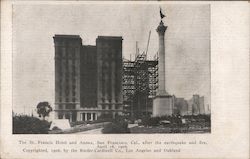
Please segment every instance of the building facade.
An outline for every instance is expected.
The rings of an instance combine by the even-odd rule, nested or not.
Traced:
[[[206,114],[205,112],[204,97],[205,96],[199,96],[198,94],[194,94],[192,98],[189,100],[188,101],[188,115],[193,115]]]
[[[122,91],[122,37],[117,37],[99,36],[96,40],[96,46],[82,45],[82,39],[77,35],[54,35],[55,55],[55,114],[57,119],[68,119],[73,122],[76,121],[81,121],[96,120],[99,118],[104,118],[108,117],[111,118],[123,112],[122,102],[123,104]]]

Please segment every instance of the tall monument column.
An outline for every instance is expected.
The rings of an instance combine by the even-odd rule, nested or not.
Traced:
[[[167,29],[167,26],[165,26],[162,20],[165,16],[160,10],[161,21],[159,25],[156,30],[158,32],[159,40],[159,65],[158,63],[159,69],[158,75],[159,81],[159,85],[158,90],[156,96],[153,100],[153,116],[171,116],[173,113],[173,108],[174,100],[173,96],[169,95],[166,90],[165,83],[166,85],[166,81],[165,60],[165,42],[164,38],[166,29]]]
[[[167,25],[166,27],[162,21],[161,21],[159,25],[156,30],[158,32],[159,38],[159,51],[158,49],[159,55],[159,65],[158,63],[159,69],[159,77],[158,75],[159,81],[159,88],[157,94],[158,95],[167,95],[166,89],[165,86],[165,81],[166,83],[165,78],[165,42],[164,38],[165,32],[167,28]]]

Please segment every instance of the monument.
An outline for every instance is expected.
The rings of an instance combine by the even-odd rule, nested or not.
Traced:
[[[165,42],[164,37],[167,26],[165,26],[162,20],[165,16],[161,11],[161,9],[160,8],[160,13],[161,19],[160,23],[156,30],[158,34],[159,38],[159,66],[159,85],[158,90],[156,96],[153,101],[153,116],[158,116],[171,115],[173,114],[173,110],[174,100],[173,96],[169,95],[166,90],[165,86],[166,82],[165,69]]]

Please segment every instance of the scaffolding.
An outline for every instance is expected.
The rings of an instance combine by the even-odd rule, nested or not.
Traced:
[[[145,52],[141,54],[137,54],[137,55],[134,61],[128,60],[123,59],[123,92],[124,110],[126,113],[134,117],[140,117],[144,115],[152,113],[152,101],[156,94],[156,92],[158,88],[158,57],[155,57],[154,60],[147,60],[147,56]]]

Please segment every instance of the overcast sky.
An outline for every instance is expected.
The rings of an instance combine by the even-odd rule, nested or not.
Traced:
[[[94,4],[88,5],[84,4],[70,5],[49,5],[45,4],[33,5],[23,5],[19,4],[14,6],[13,19],[13,105],[14,111],[20,113],[24,111],[29,112],[41,101],[49,101],[53,106],[54,100],[54,51],[53,36],[56,34],[71,34],[80,35],[84,45],[95,45],[95,41],[98,35],[113,36],[123,36],[123,57],[129,59],[131,55],[134,60],[136,40],[139,44],[140,51],[146,50],[149,31],[151,30],[151,37],[148,52],[149,60],[158,52],[158,36],[155,30],[160,22],[159,9],[159,5],[137,5],[133,4],[119,5],[101,5]],[[165,36],[167,81],[166,82],[167,91],[171,94],[189,99],[195,94],[199,94],[205,96],[206,104],[210,104],[210,77],[209,68],[210,46],[210,9],[209,5],[195,5],[191,4],[187,5],[169,5],[162,5],[162,12],[167,15],[164,19],[164,24],[168,26]]]

